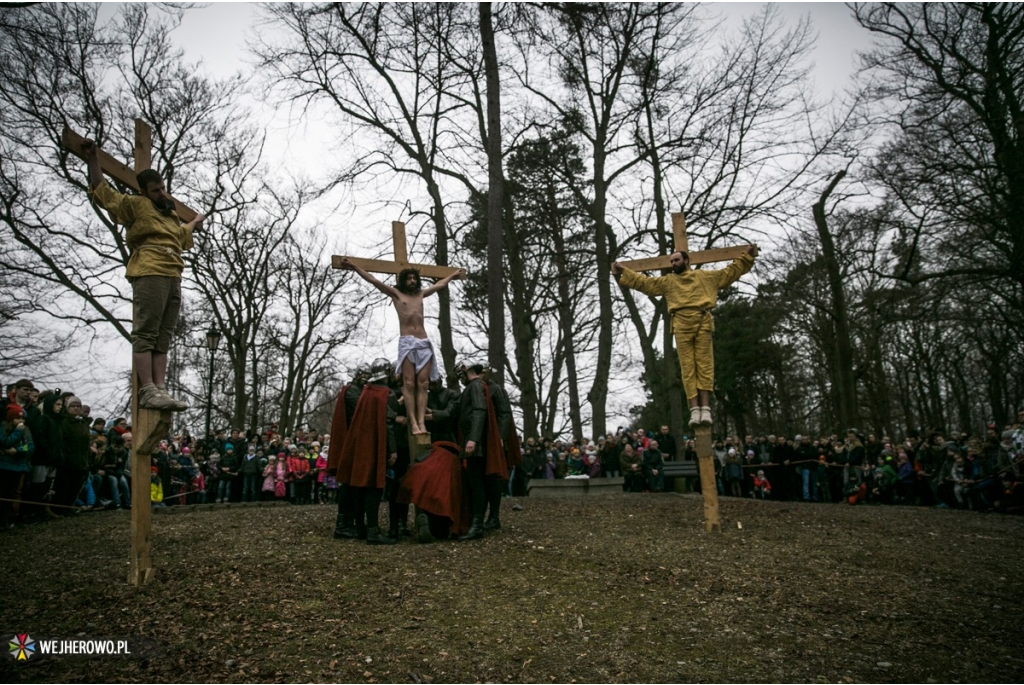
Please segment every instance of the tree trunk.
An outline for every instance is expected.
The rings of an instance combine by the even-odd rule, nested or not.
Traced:
[[[546,413],[542,425],[542,435],[554,438],[554,424],[558,411],[558,397],[561,384],[561,375],[565,357],[564,346],[559,339],[555,347],[555,353],[552,362],[552,369],[549,390],[546,405]],[[559,336],[561,337],[561,330]]]
[[[841,272],[832,237],[829,231],[825,209],[828,198],[845,175],[845,170],[837,173],[812,209],[814,219],[822,246],[822,252],[828,276],[832,302],[832,311],[835,328],[836,363],[834,377],[838,389],[839,420],[844,430],[857,425],[859,421],[853,365],[853,357],[846,300]]]
[[[248,428],[254,432],[257,430],[259,416],[262,405],[259,392],[261,388],[262,378],[258,363],[259,363],[257,348],[254,344],[251,349],[252,353],[252,368],[251,372],[252,388],[252,401],[247,413],[249,417]],[[238,426],[244,430],[245,425],[244,416],[247,414],[243,414],[243,422]],[[243,396],[244,394],[244,379],[243,381]]]
[[[518,229],[510,197],[506,196],[505,235],[505,248],[509,264],[508,275],[509,293],[511,297],[510,310],[516,365],[516,374],[518,375],[519,405],[523,415],[522,431],[524,435],[535,436],[538,424],[538,393],[534,369],[537,329],[527,305],[525,268],[523,263]]]
[[[562,226],[553,226],[552,236],[555,248],[555,256],[557,268],[559,307],[559,320],[565,353],[565,359],[570,405],[570,418],[574,438],[583,437],[581,407],[572,328],[573,319],[570,299],[569,282],[570,275],[568,271]]]
[[[479,7],[479,23],[485,69],[487,114],[487,138],[485,142],[488,159],[487,245],[488,313],[488,361],[496,381],[501,384],[504,377],[505,353],[504,287],[503,270],[503,230],[502,226],[503,200],[503,182],[501,145],[500,85],[490,2],[480,2]]]
[[[458,388],[458,380],[455,374],[456,358],[452,331],[451,302],[449,288],[438,290],[438,326],[442,359],[449,387]],[[435,232],[435,262],[441,266],[449,266],[447,225],[444,210],[444,204],[439,187],[433,177],[432,173],[426,172],[424,176],[432,203],[431,215]]]
[[[607,184],[605,180],[605,154],[604,142],[602,139],[594,148],[594,201],[592,207],[592,215],[595,225],[595,272],[598,289],[599,307],[599,327],[598,348],[595,370],[595,378],[587,398],[592,410],[592,431],[594,435],[606,435],[606,410],[608,390],[608,377],[611,367],[613,332],[612,325],[614,313],[610,282],[610,265],[607,231],[605,220],[607,197]]]

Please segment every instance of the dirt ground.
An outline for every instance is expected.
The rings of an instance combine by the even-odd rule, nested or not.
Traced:
[[[1024,682],[1024,589],[1024,518],[917,508],[785,503],[722,499],[723,533],[703,533],[700,495],[669,494],[505,499],[502,530],[476,542],[378,547],[332,539],[334,507],[237,507],[153,517],[154,582],[138,590],[128,585],[129,513],[101,512],[0,533],[0,632],[29,634],[34,639],[108,638],[134,641],[134,657],[35,657],[22,664],[4,656],[0,673],[7,682],[688,682]]]

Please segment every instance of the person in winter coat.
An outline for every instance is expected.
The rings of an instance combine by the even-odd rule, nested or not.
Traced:
[[[263,471],[263,479],[261,497],[261,501],[269,501],[275,498],[276,479],[277,467],[277,456],[271,455],[266,466]]]
[[[283,452],[277,455],[277,459],[275,471],[275,499],[281,499],[287,498],[287,484],[289,477],[287,461]]]
[[[13,526],[13,518],[17,513],[16,504],[11,500],[16,500],[26,476],[30,471],[34,446],[29,429],[25,422],[25,413],[22,407],[16,404],[12,404],[7,407],[5,420],[0,425],[0,530]]]
[[[771,493],[771,485],[765,475],[765,470],[758,470],[756,475],[753,476],[753,489],[752,493],[755,498],[764,500],[769,498]]]
[[[82,401],[71,393],[65,393],[65,410],[61,418],[61,422],[64,458],[57,476],[55,487],[56,492],[55,499],[56,503],[68,507],[73,507],[89,475],[91,450],[91,437],[88,421],[81,417]]]
[[[61,417],[64,412],[65,401],[58,389],[42,395],[41,411],[33,412],[29,425],[35,447],[25,500],[40,503],[48,500],[48,496],[55,479],[58,468],[63,463],[63,433],[61,425]],[[40,508],[32,507],[50,518],[60,518],[57,514],[48,507]]]
[[[739,457],[734,448],[730,448],[728,451],[725,465],[723,469],[723,479],[725,483],[726,493],[731,496],[738,497],[742,496],[743,469]]]

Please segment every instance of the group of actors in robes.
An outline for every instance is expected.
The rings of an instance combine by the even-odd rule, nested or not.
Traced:
[[[444,386],[439,376],[431,379],[428,393],[426,425],[431,435],[431,446],[416,453],[409,439],[400,382],[396,382],[395,363],[380,358],[368,367],[361,367],[339,393],[332,420],[327,470],[338,481],[338,509],[334,538],[364,540],[369,544],[394,544],[404,537],[415,537],[420,543],[443,539],[476,540],[486,532],[500,528],[500,505],[511,470],[523,460],[508,395],[483,364],[460,364],[455,371],[463,387],[461,392]],[[388,502],[389,524],[386,534],[380,526],[379,508],[382,501]],[[410,504],[415,508],[415,532],[409,526]]]

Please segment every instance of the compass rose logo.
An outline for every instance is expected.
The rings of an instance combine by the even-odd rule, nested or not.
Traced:
[[[9,644],[10,654],[18,661],[26,661],[36,653],[36,642],[27,634],[15,634]]]

